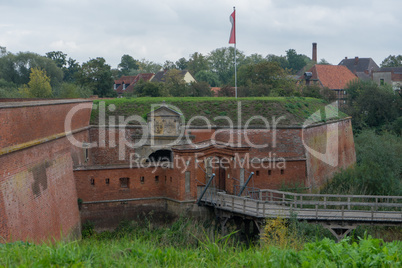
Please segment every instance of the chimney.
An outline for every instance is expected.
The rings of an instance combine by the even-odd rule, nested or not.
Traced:
[[[317,43],[312,43],[312,61],[316,63],[317,63]]]
[[[349,58],[346,56],[345,59],[346,60]]]
[[[359,57],[356,56],[355,59],[355,63],[353,64],[357,65],[359,60]]]

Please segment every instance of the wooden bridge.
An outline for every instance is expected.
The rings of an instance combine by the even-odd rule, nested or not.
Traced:
[[[258,229],[263,219],[280,217],[283,218],[289,218],[294,217],[298,220],[304,220],[321,224],[328,229],[339,240],[359,225],[375,224],[378,225],[402,225],[402,196],[380,196],[356,195],[305,194],[295,193],[266,189],[264,190],[254,189],[250,189],[242,193],[241,196],[228,194],[215,188],[203,186],[199,186],[198,193],[198,204],[213,207],[217,210],[223,227],[228,219],[234,216],[247,217],[253,219]]]

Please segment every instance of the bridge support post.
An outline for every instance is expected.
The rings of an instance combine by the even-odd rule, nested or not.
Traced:
[[[220,225],[221,230],[221,235],[224,236],[227,234],[227,230],[226,225],[228,221],[231,217],[231,215],[220,210],[216,209],[215,208],[215,212],[217,223],[221,224]]]
[[[357,228],[357,225],[352,225],[354,224],[348,225],[342,225],[338,223],[330,223],[328,224],[323,225],[323,227],[329,230],[334,236],[337,240],[337,242],[339,242],[347,236],[353,230]]]
[[[220,218],[221,230],[222,237],[223,235],[224,237],[227,233],[226,226],[226,224],[229,219],[228,217],[223,217],[225,218]]]
[[[251,220],[245,219],[244,220],[244,231],[247,238],[249,240],[250,235],[251,233],[250,226]]]
[[[263,222],[262,220],[254,219],[254,223],[257,230],[256,231],[258,230],[258,235],[260,235],[263,230],[260,228],[263,227]]]

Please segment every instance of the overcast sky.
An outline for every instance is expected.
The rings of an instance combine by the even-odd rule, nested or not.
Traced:
[[[50,51],[62,51],[82,64],[92,58],[103,57],[113,68],[117,67],[122,55],[128,54],[137,59],[145,59],[159,63],[169,60],[174,61],[182,57],[188,59],[190,54],[197,52],[207,54],[214,49],[228,46],[229,35],[231,27],[229,17],[236,5],[237,47],[247,55],[258,53],[264,56],[268,54],[285,55],[285,51],[291,48],[311,58],[312,42],[318,42],[318,59],[324,58],[332,64],[337,64],[345,57],[372,57],[378,65],[388,56],[402,54],[402,1],[398,0],[208,0],[149,0],[145,1],[127,0],[0,0],[0,46],[6,47],[9,52],[30,51],[43,55]]]

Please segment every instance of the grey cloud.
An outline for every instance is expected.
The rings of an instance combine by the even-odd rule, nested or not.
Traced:
[[[373,57],[378,64],[390,54],[401,54],[400,50],[402,39],[400,35],[402,25],[399,13],[402,8],[402,2],[389,0],[375,1],[350,0],[330,1],[315,0],[307,1],[293,0],[283,1],[249,0],[225,1],[207,0],[203,1],[183,0],[118,1],[72,0],[46,0],[32,1],[16,0],[12,1],[0,1],[1,16],[0,21],[0,46],[6,46],[10,52],[31,51],[41,54],[54,50],[61,50],[81,63],[95,57],[104,57],[109,64],[116,68],[123,54],[129,54],[138,59],[145,58],[149,60],[162,63],[166,60],[174,61],[181,57],[187,57],[195,51],[205,54],[216,48],[229,46],[228,41],[230,28],[229,17],[235,2],[237,13],[237,47],[248,55],[254,53],[283,55],[287,49],[294,48],[297,52],[311,56],[311,42],[318,42],[318,57],[326,59],[335,65],[343,58],[357,56]]]

